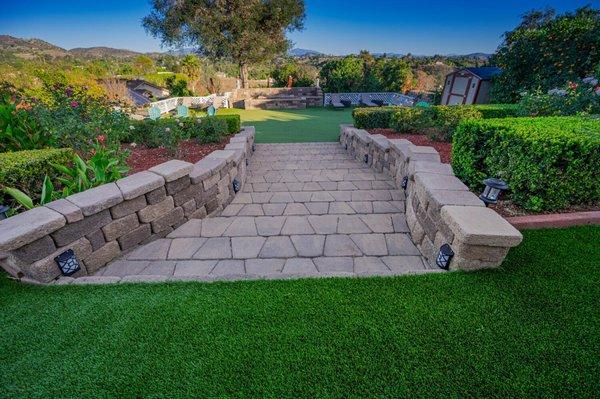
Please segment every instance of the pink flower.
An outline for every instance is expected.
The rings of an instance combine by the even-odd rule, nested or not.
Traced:
[[[100,144],[104,144],[104,143],[106,139],[107,138],[103,135],[99,135],[97,136],[97,140]]]
[[[70,104],[72,108],[77,108],[79,104],[78,103],[77,101],[72,101]]]

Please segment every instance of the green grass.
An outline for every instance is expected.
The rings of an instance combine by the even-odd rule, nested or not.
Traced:
[[[75,397],[79,398],[134,397],[310,397],[596,397],[600,372],[600,313],[597,302],[600,292],[600,226],[567,229],[525,232],[525,243],[510,252],[502,270],[388,278],[242,282],[228,283],[180,283],[147,285],[38,287],[18,284],[0,277],[0,397]]]
[[[301,110],[255,110],[219,109],[219,114],[235,113],[240,115],[244,125],[252,125],[256,127],[256,143],[262,143],[322,142],[338,141],[340,123],[352,123],[351,109],[334,110],[326,108],[310,108]]]

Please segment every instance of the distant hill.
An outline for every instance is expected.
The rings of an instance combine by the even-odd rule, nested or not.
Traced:
[[[296,48],[289,51],[288,54],[289,55],[293,57],[299,57],[316,56],[323,55],[323,53],[313,50],[297,48]]]
[[[7,51],[20,55],[26,56],[45,55],[53,57],[62,57],[67,55],[67,50],[49,43],[40,39],[32,38],[34,39],[24,39],[18,38],[8,35],[0,35],[0,50]]]
[[[132,58],[142,54],[131,50],[123,49],[118,49],[107,47],[92,47],[88,48],[74,48],[68,51],[69,54],[76,57],[89,58]]]

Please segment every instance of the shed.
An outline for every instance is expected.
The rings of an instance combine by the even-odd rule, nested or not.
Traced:
[[[474,67],[461,69],[447,75],[446,77],[441,104],[446,105],[475,104],[484,104],[489,102],[489,92],[491,85],[491,79],[502,72],[502,69],[497,67]]]

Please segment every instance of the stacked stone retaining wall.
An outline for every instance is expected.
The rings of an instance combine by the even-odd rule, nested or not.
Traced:
[[[469,191],[468,187],[454,175],[450,165],[441,163],[439,154],[433,147],[417,146],[404,139],[389,139],[382,135],[372,135],[351,125],[341,125],[340,142],[355,159],[368,165],[379,172],[384,172],[393,177],[398,188],[402,187],[403,180],[407,177],[406,194],[406,216],[412,239],[431,265],[435,266],[438,253],[443,244],[449,244],[455,254],[450,263],[450,269],[468,270],[495,267],[500,265],[511,247],[518,245],[522,240],[522,234],[493,210],[485,206],[478,196]]]
[[[74,277],[91,274],[114,259],[140,245],[165,236],[190,219],[202,218],[222,210],[234,198],[233,180],[237,179],[242,187],[245,181],[247,159],[252,155],[255,132],[254,127],[244,127],[241,132],[232,137],[224,150],[215,151],[195,164],[177,160],[172,160],[114,182],[97,187],[22,213],[0,222],[0,265],[12,275],[26,280],[47,283],[59,277],[61,273],[54,258],[72,248],[82,268]]]

